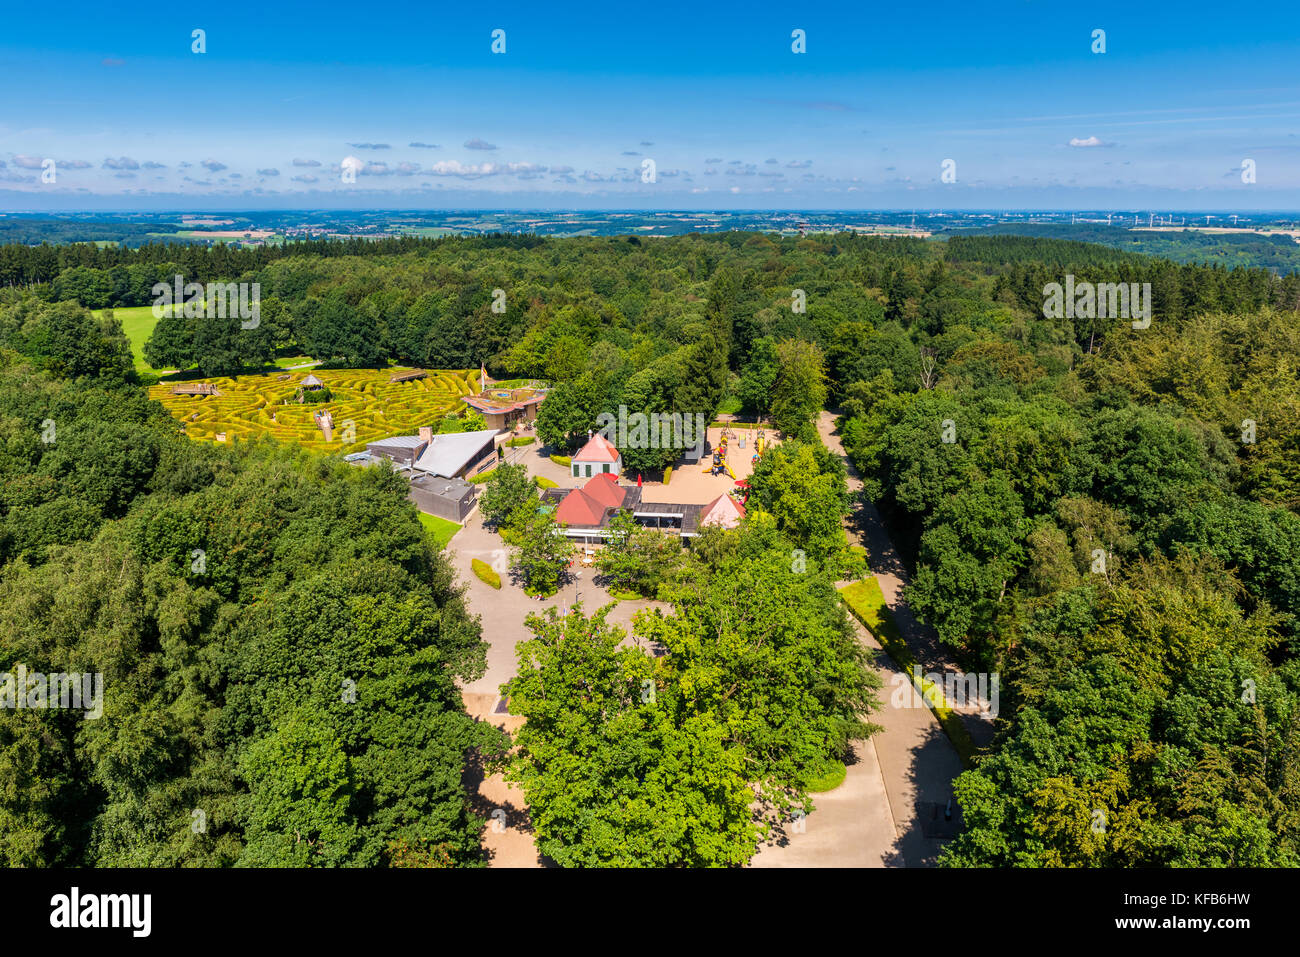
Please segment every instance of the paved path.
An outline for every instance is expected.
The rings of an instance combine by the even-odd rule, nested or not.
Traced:
[[[506,547],[498,535],[485,527],[476,507],[447,546],[447,555],[464,589],[470,612],[480,617],[483,638],[488,644],[486,675],[462,687],[462,696],[469,716],[515,731],[523,719],[497,710],[501,703],[500,686],[516,674],[517,666],[516,644],[533,636],[525,624],[526,615],[554,606],[564,609],[581,600],[588,615],[611,601],[607,590],[593,585],[591,569],[583,569],[555,595],[541,602],[526,597],[521,584],[505,571],[508,561]],[[536,852],[526,804],[519,788],[507,786],[501,774],[484,777],[480,769],[471,766],[464,776],[476,806],[489,819],[483,842],[490,867],[535,867],[547,864]],[[542,475],[565,486],[573,484],[566,469],[551,462],[533,445],[510,450],[511,459],[526,464],[531,475]],[[606,619],[631,634],[631,618],[641,609],[663,605],[653,601],[619,601]],[[502,589],[493,589],[472,573],[469,562],[476,557],[502,570]]]
[[[854,511],[846,522],[850,540],[866,546],[870,566],[894,619],[914,658],[923,668],[924,673],[963,674],[950,649],[942,644],[934,630],[919,621],[903,596],[910,580],[906,567],[894,546],[882,517],[874,504],[856,497],[862,486],[861,478],[845,454],[835,427],[835,415],[824,410],[819,420],[819,433],[829,449],[843,459],[846,466],[848,487],[855,498]],[[991,742],[994,729],[985,701],[972,699],[963,704],[957,704],[952,708],[961,718],[976,745],[983,748]]]
[[[960,829],[960,810],[952,799],[952,781],[962,770],[961,760],[929,708],[910,691],[910,680],[893,662],[866,628],[851,618],[861,641],[876,652],[876,670],[883,683],[879,695],[882,707],[871,719],[883,729],[866,741],[854,741],[855,762],[849,766],[845,782],[834,791],[813,796],[816,808],[803,824],[803,833],[781,835],[779,842],[761,849],[752,866],[783,867],[814,866],[932,866],[943,844]],[[845,522],[850,542],[864,544],[883,595],[917,660],[929,670],[942,670],[947,659],[931,632],[917,621],[902,596],[908,576],[875,507],[861,502]],[[845,459],[849,490],[856,497],[863,483],[844,453],[831,412],[822,412],[818,425],[822,440],[831,451]]]
[[[960,759],[929,709],[913,695],[895,692],[911,684],[864,627],[851,618],[862,642],[877,651],[876,670],[882,679],[881,710],[871,719],[885,729],[867,741],[856,741],[844,783],[832,791],[813,796],[816,808],[798,829],[790,825],[760,849],[751,863],[756,867],[932,866],[944,841],[956,833],[961,814],[953,802],[951,820],[944,820],[953,778],[962,770]],[[487,674],[462,689],[469,714],[513,730],[519,719],[497,712],[499,685],[513,676],[516,667],[515,644],[530,635],[523,622],[528,612],[550,605],[569,606],[581,595],[588,613],[608,600],[607,593],[591,584],[589,570],[546,602],[528,601],[519,585],[504,574],[502,590],[491,589],[468,570],[471,557],[491,562],[503,557],[501,538],[485,528],[476,510],[448,546],[449,557],[465,587],[471,611],[481,616],[484,637],[489,645]],[[864,543],[883,592],[918,660],[939,671],[943,651],[910,612],[901,596],[907,575],[874,508],[867,503],[846,521],[851,541]],[[544,866],[533,844],[526,806],[518,789],[508,789],[499,775],[484,778],[472,769],[466,777],[490,823],[496,810],[504,826],[490,824],[484,839],[491,866]],[[572,479],[532,447],[532,454],[520,455],[532,471],[569,485]],[[629,630],[635,612],[655,602],[619,602],[609,618]],[[824,412],[819,426],[824,441],[833,452],[843,455],[832,416]],[[862,485],[850,463],[849,487],[855,493]]]

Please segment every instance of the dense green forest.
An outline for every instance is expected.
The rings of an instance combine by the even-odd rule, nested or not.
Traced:
[[[455,587],[451,567],[431,547],[399,480],[381,470],[357,470],[291,447],[260,444],[220,447],[191,442],[135,382],[121,332],[69,306],[56,306],[5,328],[7,349],[0,353],[0,510],[0,665],[42,673],[102,673],[105,687],[103,719],[88,720],[76,710],[0,710],[0,863],[4,866],[277,866],[477,863],[483,819],[462,791],[465,754],[500,750],[498,732],[465,716],[454,680],[483,674],[486,648]]]
[[[667,238],[502,238],[299,244],[279,249],[0,247],[0,339],[6,349],[0,399],[5,494],[0,519],[0,646],[5,660],[72,670],[91,662],[138,689],[121,721],[96,723],[45,712],[0,713],[0,805],[9,863],[304,862],[376,863],[404,848],[453,864],[472,860],[479,824],[456,783],[462,753],[500,747],[460,712],[451,680],[482,668],[482,646],[440,555],[430,551],[398,487],[294,450],[264,446],[212,449],[188,444],[134,382],[119,326],[85,309],[148,303],[153,280],[260,282],[263,321],[251,336],[234,320],[161,319],[146,352],[152,362],[223,373],[291,352],[355,366],[399,362],[550,380],[537,431],[555,448],[574,447],[610,411],[768,414],[793,443],[755,476],[755,500],[783,536],[752,553],[795,546],[829,568],[839,562],[842,475],[823,456],[812,424],[823,406],[841,411],[844,443],[914,574],[909,600],[969,668],[1003,675],[997,739],[956,785],[967,828],[945,855],[952,865],[1300,865],[1300,276],[1181,264],[1096,245],[1028,237],[955,237],[945,242],[841,236],[790,238],[738,233]],[[535,621],[534,669],[516,679],[522,700],[548,674],[594,657],[624,685],[641,679],[644,663],[616,650],[601,619]],[[1079,281],[1151,283],[1153,323],[1043,319],[1044,286],[1069,274]],[[672,721],[648,728],[637,714],[607,711],[643,757],[655,742],[714,748],[722,765],[738,758],[669,682]],[[753,843],[730,777],[716,818],[728,841],[659,863],[735,863]],[[692,555],[686,580],[745,581],[738,564],[724,553]],[[583,858],[557,816],[550,853],[575,863],[618,859],[608,846]],[[833,755],[851,722],[848,707],[807,746],[808,755]],[[708,624],[709,602],[674,579],[680,615]],[[630,468],[667,466],[676,450],[625,448]],[[802,770],[776,755],[769,777],[796,790]],[[353,717],[337,693],[347,677],[370,707]],[[207,836],[190,834],[189,810],[210,807]],[[591,783],[614,805],[629,779]],[[663,839],[652,807],[642,820],[647,842]],[[542,761],[520,777],[555,789]],[[204,578],[187,572],[194,548],[208,556]],[[307,808],[288,776],[315,781]],[[817,641],[834,641],[843,618],[825,620]],[[554,737],[527,742],[545,758]],[[834,601],[819,585],[808,601]]]
[[[1300,245],[1291,236],[1248,233],[1212,233],[1174,227],[1151,230],[1134,230],[1126,226],[1098,224],[1014,224],[1002,223],[980,231],[980,235],[1011,235],[1044,238],[1069,239],[1084,243],[1102,244],[1120,250],[1168,259],[1180,263],[1270,269],[1284,274],[1300,272]],[[1216,216],[1210,226],[1231,226],[1230,217]],[[964,235],[964,231],[954,231],[954,235]]]

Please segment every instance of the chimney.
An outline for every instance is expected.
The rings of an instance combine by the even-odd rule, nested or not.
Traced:
[[[430,444],[432,440],[433,434],[432,428],[428,426],[419,427],[418,433],[420,441],[426,445]]]

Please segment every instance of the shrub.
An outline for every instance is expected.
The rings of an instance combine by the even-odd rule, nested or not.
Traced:
[[[520,447],[532,444],[535,440],[535,438],[531,436],[519,436],[521,437],[512,438],[503,443],[509,447]]]
[[[805,774],[804,783],[806,790],[812,793],[821,793],[833,790],[841,785],[846,778],[847,768],[841,761],[829,760],[820,767]]]
[[[550,459],[554,464],[567,469],[571,467],[571,458],[566,456],[552,455],[551,454]]]
[[[542,476],[537,476],[533,479],[539,488],[547,489],[559,487],[557,482]]]
[[[476,576],[481,580],[490,586],[496,589],[501,589],[501,579],[498,573],[489,565],[485,562],[479,559],[473,559],[471,562],[471,567]]]
[[[471,483],[480,484],[488,481],[492,475],[496,470],[496,465],[494,467],[467,479],[467,481]]]
[[[743,402],[739,397],[733,396],[728,396],[718,405],[717,414],[729,414],[733,415],[738,414],[743,410]]]
[[[663,476],[663,485],[669,485],[673,471],[673,466],[669,465],[664,471]]]

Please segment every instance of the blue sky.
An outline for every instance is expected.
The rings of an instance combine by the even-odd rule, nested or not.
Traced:
[[[1069,3],[1050,0],[901,4],[501,4],[451,11],[433,3],[233,3],[195,6],[147,1],[128,4],[10,5],[0,37],[0,209],[157,208],[864,208],[1300,209],[1300,7],[1294,4]],[[506,53],[491,53],[493,29],[505,30]],[[192,53],[194,29],[206,31],[206,53]],[[791,52],[795,29],[805,30],[807,53]],[[340,165],[351,156],[359,175],[344,183]],[[943,160],[954,161],[956,182],[941,181]],[[1245,159],[1255,162],[1255,183],[1241,181]],[[1096,29],[1105,30],[1105,53],[1092,52]],[[54,160],[54,183],[40,181],[46,159]],[[646,159],[655,162],[655,182],[642,182]]]

